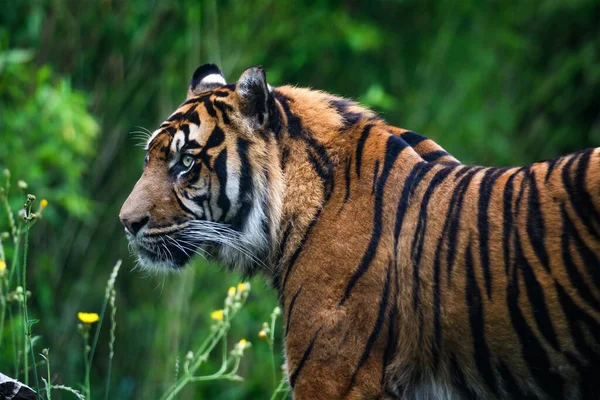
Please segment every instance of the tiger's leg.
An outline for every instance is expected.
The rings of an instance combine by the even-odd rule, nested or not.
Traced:
[[[335,325],[330,327],[298,329],[292,330],[286,340],[286,350],[288,362],[288,378],[293,390],[293,396],[294,400],[315,399],[379,399],[386,398],[382,380],[382,362],[379,354],[374,354],[361,362],[361,351],[358,338],[354,339],[359,334],[351,332],[344,333],[341,325]],[[356,369],[359,362],[362,366]]]
[[[389,349],[396,347],[387,343],[391,340],[396,343],[388,324],[390,313],[379,304],[377,297],[364,303],[350,301],[343,307],[339,307],[339,298],[328,293],[321,283],[313,288],[309,279],[304,279],[300,285],[294,287],[283,306],[286,325],[286,353],[289,381],[294,393],[294,399],[370,399],[385,398],[383,370],[391,358],[385,356]]]

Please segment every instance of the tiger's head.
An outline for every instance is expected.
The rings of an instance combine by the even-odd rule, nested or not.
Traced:
[[[228,266],[241,268],[245,273],[253,273],[270,254],[276,222],[281,212],[281,186],[283,181],[275,137],[279,129],[280,120],[271,87],[267,84],[265,72],[260,66],[246,69],[236,83],[227,84],[219,68],[211,63],[198,68],[192,77],[186,100],[148,139],[143,173],[122,207],[119,217],[131,246],[143,268],[158,270],[179,269],[187,263],[194,254],[218,259]]]

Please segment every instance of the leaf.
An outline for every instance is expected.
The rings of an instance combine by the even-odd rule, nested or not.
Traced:
[[[26,328],[27,332],[30,333],[31,329],[32,326],[40,322],[40,320],[38,319],[30,319],[27,321]]]

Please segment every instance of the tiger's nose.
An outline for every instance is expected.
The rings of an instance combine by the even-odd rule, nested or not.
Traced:
[[[120,216],[120,221],[125,228],[134,236],[149,222],[149,216],[142,216],[130,217],[124,218]]]

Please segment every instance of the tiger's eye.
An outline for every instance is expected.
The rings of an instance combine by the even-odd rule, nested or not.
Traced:
[[[187,155],[187,154],[183,156],[181,160],[182,164],[185,168],[189,168],[194,162],[194,157],[191,155]]]

